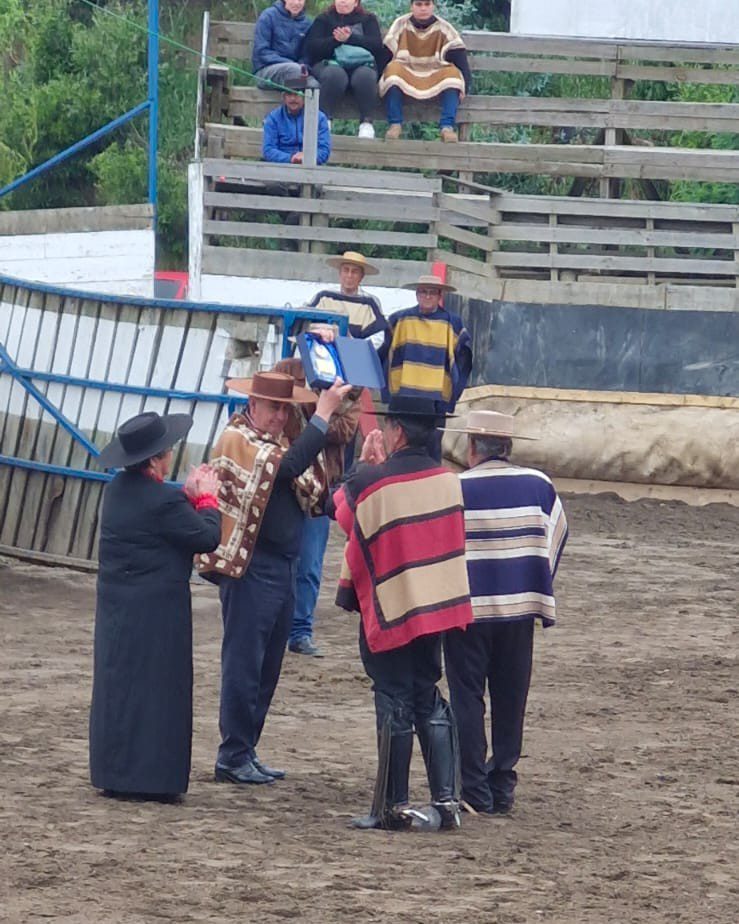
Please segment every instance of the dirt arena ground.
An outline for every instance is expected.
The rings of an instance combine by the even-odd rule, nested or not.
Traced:
[[[90,687],[94,576],[0,560],[1,681],[0,766],[0,920],[90,922],[358,922],[386,921],[484,924],[677,922],[731,924],[739,919],[737,827],[739,784],[737,717],[737,588],[739,572],[739,510],[723,506],[700,508],[656,502],[625,503],[611,496],[566,498],[572,533],[558,580],[560,624],[538,637],[517,806],[511,817],[465,817],[462,830],[438,835],[348,831],[347,818],[368,807],[375,766],[372,702],[356,651],[356,620],[330,605],[340,546],[334,537],[317,635],[327,657],[321,660],[288,655],[260,751],[269,762],[289,768],[289,779],[272,787],[239,788],[211,783],[217,732],[219,612],[212,588],[195,587],[195,731],[191,788],[184,805],[116,804],[96,794],[87,781],[87,715]],[[418,801],[426,797],[420,759],[415,758],[413,784]]]

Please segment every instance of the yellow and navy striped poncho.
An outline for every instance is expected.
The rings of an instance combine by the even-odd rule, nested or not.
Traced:
[[[472,368],[472,354],[471,339],[460,317],[440,307],[430,314],[422,314],[418,305],[398,312],[390,317],[391,340],[386,363],[387,390],[390,396],[398,394],[434,399],[438,413],[452,412],[460,395],[466,386]]]

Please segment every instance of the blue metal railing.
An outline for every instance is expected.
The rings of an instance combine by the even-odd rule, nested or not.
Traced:
[[[154,211],[154,227],[157,220],[158,170],[157,156],[158,150],[159,77],[158,72],[159,46],[159,0],[148,0],[147,30],[148,34],[147,56],[148,64],[148,96],[146,100],[89,135],[38,165],[0,189],[0,199],[87,148],[103,137],[145,112],[149,112],[148,197]]]
[[[224,393],[219,394],[106,381],[24,368],[18,365],[9,354],[4,344],[0,341],[0,376],[9,375],[53,420],[94,458],[101,452],[70,419],[61,412],[33,382],[77,387],[118,394],[226,405],[230,411],[243,400]],[[349,322],[346,317],[308,309],[280,308],[265,306],[239,306],[157,299],[128,296],[115,296],[34,283],[0,275],[0,291],[6,286],[68,299],[81,299],[98,303],[163,311],[255,317],[280,318],[282,322],[282,356],[289,355],[291,345],[288,338],[296,321],[327,321],[337,324],[341,333],[346,334]],[[105,473],[16,457],[0,453],[0,465],[89,480],[106,481],[112,476]]]

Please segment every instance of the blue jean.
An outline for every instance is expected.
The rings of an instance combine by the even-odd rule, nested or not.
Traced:
[[[222,674],[219,724],[222,741],[218,752],[218,762],[229,767],[237,767],[253,757],[280,674],[294,605],[295,560],[264,551],[257,546],[247,569],[240,579],[222,576],[219,583],[224,629],[221,657]]]
[[[458,90],[450,88],[445,90],[440,94],[441,112],[439,123],[440,127],[451,127],[455,125],[457,109],[459,105],[460,95]],[[403,124],[403,109],[404,95],[401,89],[394,86],[389,88],[385,96],[387,118],[388,124]]]
[[[297,569],[295,603],[289,641],[294,642],[312,635],[315,604],[319,594],[323,565],[323,561],[329,534],[330,520],[328,516],[305,518],[302,541]]]

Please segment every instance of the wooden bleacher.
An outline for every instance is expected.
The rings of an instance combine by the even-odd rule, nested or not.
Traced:
[[[469,297],[660,308],[739,310],[739,209],[736,205],[658,201],[660,180],[682,180],[739,183],[739,157],[734,150],[669,146],[680,132],[739,133],[739,103],[644,101],[631,96],[640,81],[729,86],[739,85],[739,46],[677,45],[539,38],[475,32],[464,33],[474,75],[482,86],[486,72],[600,77],[603,97],[501,96],[477,93],[464,99],[459,109],[460,143],[406,139],[390,142],[334,132],[330,164],[315,168],[261,163],[261,120],[279,101],[278,92],[261,90],[230,77],[226,62],[250,70],[253,23],[210,23],[206,14],[198,111],[196,182],[191,185],[191,252],[196,255],[192,273],[268,276],[319,281],[325,279],[325,255],[350,247],[364,250],[380,267],[384,285],[405,284],[433,260],[446,262],[452,282]],[[518,195],[489,185],[490,174],[542,175],[567,178],[569,196]],[[480,125],[507,130],[523,124],[549,129],[549,142],[478,141]],[[438,106],[433,102],[407,105],[407,120],[436,122]],[[628,200],[620,196],[628,179],[641,198]],[[274,184],[291,187],[290,195],[274,195]],[[336,115],[357,117],[351,103]],[[385,120],[381,103],[376,122]]]
[[[739,103],[653,101],[631,98],[638,81],[731,86],[739,85],[739,46],[687,45],[527,37],[500,33],[468,32],[462,34],[470,53],[470,63],[476,81],[489,73],[550,74],[603,78],[604,98],[486,95],[475,92],[462,101],[458,114],[461,144],[452,148],[439,142],[405,140],[380,144],[335,133],[331,164],[461,172],[468,178],[495,173],[543,174],[600,180],[600,195],[614,194],[613,181],[626,178],[739,182],[739,160],[734,151],[668,146],[664,135],[678,132],[739,133]],[[211,63],[205,65],[203,101],[199,118],[208,156],[246,158],[261,156],[261,119],[278,101],[277,93],[246,85],[239,79],[230,80],[227,70]],[[254,23],[209,22],[203,44],[208,57],[250,68]],[[521,125],[585,131],[595,135],[592,143],[561,143],[556,135],[550,144],[486,143],[472,140],[476,124],[502,128]],[[437,121],[437,103],[423,103],[408,102],[406,121]],[[341,118],[357,118],[350,100],[336,115]],[[378,123],[384,123],[384,107],[380,101],[375,116]]]

